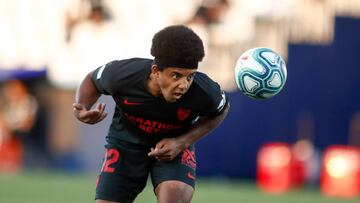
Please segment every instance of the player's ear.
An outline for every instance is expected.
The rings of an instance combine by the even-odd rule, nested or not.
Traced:
[[[151,73],[157,76],[158,76],[158,75],[160,71],[159,67],[155,64],[154,63],[151,67]]]

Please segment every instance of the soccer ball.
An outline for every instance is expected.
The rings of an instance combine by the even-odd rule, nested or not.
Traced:
[[[235,80],[238,87],[245,95],[251,98],[256,99],[265,99],[270,98],[279,93],[284,86],[287,76],[286,64],[279,54],[268,48],[261,47],[259,48],[254,48],[246,51],[241,55],[237,61],[235,68]]]

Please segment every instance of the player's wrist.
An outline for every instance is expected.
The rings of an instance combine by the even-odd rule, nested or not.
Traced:
[[[181,147],[181,150],[184,150],[188,148],[192,143],[191,144],[190,140],[188,140],[186,136],[181,136],[177,138],[177,140]]]

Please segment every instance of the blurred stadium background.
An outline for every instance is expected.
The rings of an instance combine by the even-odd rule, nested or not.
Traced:
[[[72,104],[74,100],[75,89],[85,74],[111,60],[132,57],[150,57],[151,36],[162,27],[172,24],[185,24],[193,28],[203,39],[206,47],[206,56],[199,69],[209,75],[230,93],[231,110],[224,123],[207,137],[197,144],[197,153],[199,182],[193,202],[358,202],[360,194],[360,82],[360,63],[358,55],[360,44],[360,0],[150,0],[0,0],[0,202],[93,202],[95,178],[102,161],[104,139],[114,105],[110,97],[102,97],[110,114],[102,123],[92,126],[81,124],[72,116]],[[287,60],[288,80],[282,92],[270,100],[256,101],[243,96],[236,88],[233,78],[234,65],[238,56],[247,49],[258,46],[271,47]],[[136,202],[155,202],[150,185]]]

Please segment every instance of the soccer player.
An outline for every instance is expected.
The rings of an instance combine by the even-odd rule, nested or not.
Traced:
[[[94,124],[106,118],[105,104],[99,103],[92,108],[101,94],[111,95],[116,103],[115,111],[109,131],[106,137],[106,151],[105,158],[100,174],[97,179],[96,198],[96,203],[117,202],[125,203],[133,202],[137,195],[144,189],[149,173],[159,203],[190,202],[194,191],[196,162],[194,147],[194,143],[214,129],[224,120],[229,108],[228,100],[226,94],[221,90],[220,86],[206,75],[197,71],[198,64],[204,56],[204,50],[202,40],[190,29],[181,25],[175,25],[164,28],[154,35],[151,50],[154,59],[135,58],[113,61],[98,68],[87,75],[78,88],[73,111],[77,119],[85,123]]]

